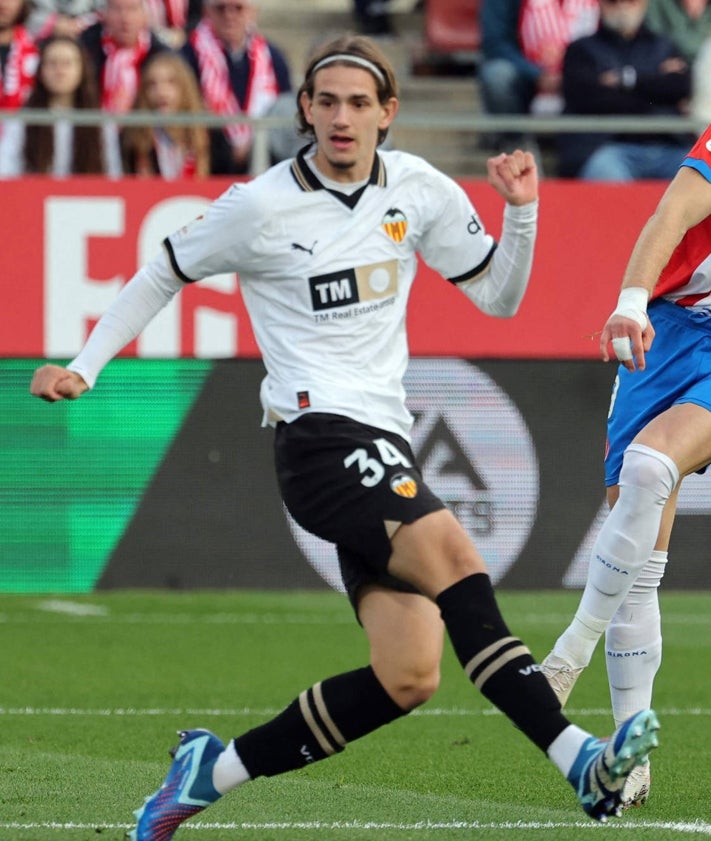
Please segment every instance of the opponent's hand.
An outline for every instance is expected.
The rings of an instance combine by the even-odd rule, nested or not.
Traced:
[[[535,201],[538,197],[538,172],[534,156],[531,152],[516,150],[512,154],[503,153],[487,160],[488,181],[510,205],[523,205]]]
[[[616,358],[625,368],[631,372],[635,370],[644,370],[646,365],[645,354],[651,347],[655,334],[651,321],[647,317],[647,323],[644,329],[633,319],[613,313],[609,318],[603,329],[600,340],[600,350],[603,361],[607,362],[612,358]],[[608,348],[611,344],[613,355],[611,356]]]
[[[35,370],[30,386],[30,393],[48,402],[54,402],[65,399],[74,400],[90,388],[81,376],[60,366],[52,364],[47,364]]]

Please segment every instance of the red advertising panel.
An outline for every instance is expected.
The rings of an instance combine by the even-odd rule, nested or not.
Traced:
[[[3,233],[2,305],[0,309],[0,356],[72,357],[78,351],[88,331],[136,269],[159,249],[162,238],[200,213],[208,202],[228,187],[228,180],[212,179],[201,183],[127,179],[119,181],[89,178],[58,181],[36,177],[4,182],[0,217]],[[478,312],[457,290],[423,265],[415,283],[409,321],[411,350],[414,356],[432,355],[477,358],[597,358],[597,341],[589,337],[600,329],[615,300],[625,263],[637,233],[654,208],[665,186],[659,182],[611,185],[553,181],[542,182],[539,234],[531,286],[517,316],[503,324]],[[125,353],[148,357],[253,357],[259,355],[235,276],[224,275],[191,286],[150,325]],[[487,228],[496,235],[500,230],[503,202],[484,181],[468,180],[463,182]]]

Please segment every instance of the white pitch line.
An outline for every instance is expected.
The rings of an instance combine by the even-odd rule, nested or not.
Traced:
[[[223,613],[194,615],[189,613],[167,614],[135,614],[113,615],[97,606],[85,611],[68,608],[66,602],[64,607],[38,608],[44,615],[43,619],[44,623],[72,620],[84,624],[99,622],[103,625],[197,625],[201,624],[214,625],[353,625],[355,621],[352,614],[323,615],[318,614],[250,613]],[[38,624],[37,613],[22,613],[14,614],[2,613],[0,617],[0,622],[7,624]]]
[[[0,624],[37,624],[37,610],[44,614],[44,622],[69,620],[82,623],[97,622],[104,624],[131,625],[187,625],[196,624],[221,625],[351,625],[355,622],[350,612],[336,613],[239,613],[223,612],[211,614],[171,613],[146,614],[142,613],[113,614],[107,606],[59,600],[47,600],[38,604],[35,612],[9,613],[0,613]],[[700,614],[688,615],[666,613],[664,617],[665,627],[706,626],[711,624],[711,615]],[[563,615],[553,617],[549,615],[528,614],[517,617],[519,623],[564,625],[569,618]]]
[[[108,708],[42,707],[23,706],[25,707],[0,707],[0,716],[19,716],[96,717],[146,717],[179,716],[229,717],[252,716],[264,717],[277,715],[282,710],[275,708]],[[409,716],[438,717],[461,717],[500,716],[501,712],[495,708],[479,709],[454,708],[450,709],[438,708],[412,710]],[[695,708],[682,709],[676,708],[655,710],[660,717],[711,717],[711,709]],[[590,709],[570,709],[570,714],[576,717],[585,717],[609,715],[609,708],[592,708]]]
[[[103,606],[66,600],[54,599],[50,599],[40,602],[37,606],[39,610],[54,613],[85,617],[106,616],[110,613],[107,608]]]
[[[448,821],[444,822],[426,821],[407,823],[364,821],[336,821],[276,822],[254,822],[188,823],[181,829],[196,831],[228,830],[233,831],[298,830],[329,832],[337,830],[354,831],[379,831],[388,830],[408,832],[421,831],[502,829],[544,831],[554,829],[597,830],[602,826],[592,821],[563,822],[559,821],[516,821],[486,822]],[[0,829],[32,831],[41,830],[128,830],[136,824],[111,823],[39,822],[32,823],[0,822]],[[686,822],[637,821],[633,822],[615,821],[614,827],[620,829],[633,829],[638,831],[646,829],[661,829],[686,834],[711,835],[711,824],[699,820]]]

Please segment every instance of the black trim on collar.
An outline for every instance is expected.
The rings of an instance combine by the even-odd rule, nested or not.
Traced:
[[[305,192],[320,190],[326,190],[352,210],[355,206],[367,187],[371,185],[385,187],[387,183],[385,167],[379,155],[376,153],[368,182],[352,194],[348,195],[324,186],[305,159],[306,153],[310,147],[302,148],[293,161],[291,167],[291,173],[301,190]]]

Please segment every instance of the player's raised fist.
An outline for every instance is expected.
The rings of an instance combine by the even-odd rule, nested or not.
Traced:
[[[34,373],[30,386],[30,393],[33,395],[49,402],[54,402],[65,399],[75,400],[87,390],[88,386],[81,376],[60,366],[52,364],[46,364],[37,369]]]
[[[503,153],[487,160],[488,181],[507,202],[513,205],[522,205],[534,201],[538,198],[538,174],[535,158],[531,152],[518,149],[510,154]]]

